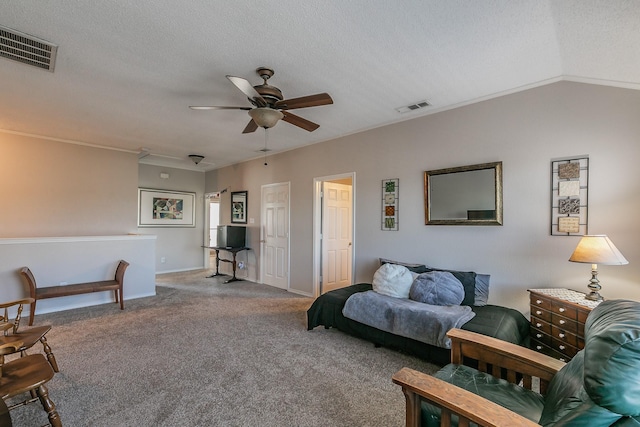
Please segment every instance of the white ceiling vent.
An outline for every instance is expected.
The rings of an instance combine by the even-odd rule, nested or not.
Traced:
[[[6,27],[0,26],[0,57],[7,58],[53,72],[55,64],[55,60],[58,46],[52,44],[48,42]]]
[[[423,108],[430,106],[429,102],[425,100],[407,106],[396,108],[396,110],[400,113],[405,113]]]

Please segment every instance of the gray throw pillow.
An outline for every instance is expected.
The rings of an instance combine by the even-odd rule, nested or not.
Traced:
[[[464,288],[461,282],[450,272],[438,271],[420,273],[413,282],[410,289],[409,296],[410,299],[428,304],[444,306],[455,305],[460,305],[464,299],[465,295]]]

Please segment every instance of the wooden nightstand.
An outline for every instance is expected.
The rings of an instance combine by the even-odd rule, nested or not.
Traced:
[[[529,289],[530,295],[530,308],[531,312],[530,329],[531,348],[542,353],[549,355],[563,361],[567,362],[573,358],[578,351],[584,348],[584,328],[586,319],[591,310],[597,306],[600,302],[584,299],[586,294],[568,289],[550,288],[548,289]]]

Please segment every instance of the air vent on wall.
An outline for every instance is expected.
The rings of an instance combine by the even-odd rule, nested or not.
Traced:
[[[53,72],[55,64],[55,60],[58,46],[52,44],[48,42],[6,27],[0,26],[0,57],[7,58]]]
[[[396,108],[396,110],[400,113],[404,113],[417,110],[423,108],[430,106],[430,104],[425,100],[407,106]]]

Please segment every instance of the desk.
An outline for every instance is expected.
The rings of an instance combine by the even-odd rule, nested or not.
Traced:
[[[225,274],[219,273],[219,261],[232,263],[233,276],[229,279],[224,282],[225,283],[244,280],[236,277],[236,270],[237,266],[236,257],[237,253],[246,250],[251,250],[247,247],[234,248],[228,247],[218,247],[202,246],[206,248],[215,250],[216,254],[216,269],[215,273],[207,277],[225,276]],[[232,253],[233,260],[223,259],[220,258],[219,253],[222,250]]]

